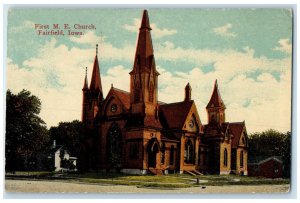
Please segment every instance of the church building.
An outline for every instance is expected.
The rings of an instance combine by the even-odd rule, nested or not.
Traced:
[[[216,80],[212,89],[212,94],[209,102],[206,107],[208,119],[207,125],[202,123],[198,113],[196,104],[192,98],[192,88],[188,82],[183,91],[183,98],[175,103],[166,103],[158,101],[158,83],[159,74],[156,68],[154,53],[151,36],[151,30],[147,10],[144,10],[141,22],[132,70],[129,74],[130,80],[130,93],[112,86],[106,96],[103,95],[98,56],[98,50],[96,53],[90,86],[86,75],[83,88],[82,119],[85,130],[84,138],[82,142],[81,151],[78,163],[81,170],[86,171],[120,172],[131,174],[158,174],[179,173],[202,174],[236,174],[247,175],[248,141],[245,122],[226,123],[225,105],[221,97]]]

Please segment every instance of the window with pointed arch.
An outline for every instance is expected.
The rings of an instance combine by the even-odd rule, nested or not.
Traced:
[[[193,147],[192,143],[190,139],[188,139],[185,144],[184,159],[186,164],[187,163],[189,164],[193,163]]]
[[[227,166],[228,160],[228,155],[227,148],[225,148],[224,151],[224,155],[223,159],[224,157],[223,164],[225,166]]]
[[[243,168],[244,164],[244,153],[242,150],[240,153],[240,167]]]
[[[154,86],[152,82],[151,81],[149,88],[149,102],[153,102],[154,96]]]
[[[140,88],[138,83],[136,83],[135,88],[134,100],[135,102],[139,102],[140,100]]]

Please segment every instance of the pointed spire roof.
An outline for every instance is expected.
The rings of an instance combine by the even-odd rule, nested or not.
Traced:
[[[87,68],[86,66],[86,70],[84,83],[83,90],[87,90],[88,89],[88,85],[87,72]]]
[[[220,95],[218,88],[217,80],[215,80],[215,82],[213,92],[210,100],[207,106],[206,107],[206,108],[210,108],[219,107],[226,108]]]
[[[150,70],[153,68],[155,69],[154,72],[156,72],[153,48],[151,34],[151,29],[147,10],[143,10],[143,16],[141,22],[141,26],[139,30],[139,32],[136,50],[134,65],[134,70],[132,71],[138,72],[142,72],[145,70]]]
[[[192,89],[189,82],[188,82],[185,88],[186,90],[190,89],[191,90]]]
[[[98,43],[96,46],[96,55],[94,61],[92,76],[91,82],[90,85],[90,90],[95,90],[103,92],[102,91],[102,87],[101,83],[100,72],[98,60]]]
[[[149,11],[145,10],[143,12],[143,17],[142,18],[140,30],[144,28],[146,28],[150,30],[151,30],[151,29],[149,21],[148,12]]]

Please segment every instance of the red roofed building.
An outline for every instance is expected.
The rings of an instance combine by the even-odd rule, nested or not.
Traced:
[[[82,121],[85,127],[85,135],[78,164],[81,170],[110,171],[118,171],[135,174],[145,174],[149,173],[160,174],[177,172],[181,173],[185,172],[195,174],[205,173],[224,174],[234,173],[247,175],[247,135],[245,123],[229,123],[225,121],[225,106],[221,98],[216,80],[211,98],[206,108],[208,117],[208,125],[202,125],[195,102],[191,98],[192,89],[189,83],[184,88],[184,99],[175,103],[163,103],[158,101],[158,79],[151,36],[151,29],[147,11],[144,10],[139,32],[133,68],[129,74],[130,80],[130,92],[123,91],[112,86],[105,98],[103,96],[97,50],[94,62],[91,82],[89,88],[86,75],[83,88]]]

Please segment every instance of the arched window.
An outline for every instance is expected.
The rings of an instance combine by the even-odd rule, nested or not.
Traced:
[[[226,147],[224,150],[224,157],[222,158],[224,158],[223,162],[224,166],[227,166],[228,159],[228,155]]]
[[[184,155],[185,163],[193,163],[193,146],[191,140],[187,140],[185,144],[185,150]]]
[[[173,165],[174,163],[174,147],[172,144],[170,151],[170,165]]]
[[[117,124],[115,123],[113,123],[109,129],[108,131],[107,140],[107,159],[108,163],[111,163],[113,167],[120,167],[121,161],[121,154],[122,150],[121,141],[122,137],[121,136],[121,131]]]
[[[244,154],[242,150],[240,153],[240,167],[242,168],[244,165]]]
[[[153,84],[151,81],[149,88],[149,102],[153,102],[154,88]]]
[[[140,88],[138,83],[136,83],[135,87],[134,96],[134,100],[135,102],[139,102],[140,100]]]

